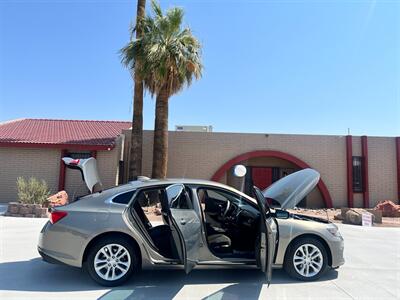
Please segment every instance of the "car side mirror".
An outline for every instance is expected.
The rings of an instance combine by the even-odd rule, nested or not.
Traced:
[[[275,212],[275,217],[279,219],[288,219],[290,217],[290,213],[287,211],[286,210],[276,209]]]

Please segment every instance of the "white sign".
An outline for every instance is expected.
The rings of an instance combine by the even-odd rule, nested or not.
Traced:
[[[362,226],[372,226],[372,214],[368,213],[362,213]]]

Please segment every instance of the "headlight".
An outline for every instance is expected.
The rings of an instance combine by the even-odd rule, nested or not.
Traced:
[[[337,237],[341,237],[341,235],[339,231],[337,226],[333,224],[330,224],[327,228],[327,229],[333,236]]]

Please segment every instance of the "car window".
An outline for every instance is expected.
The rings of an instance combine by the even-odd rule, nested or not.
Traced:
[[[153,226],[156,226],[163,223],[162,215],[162,208],[161,201],[163,188],[155,188],[153,189],[149,189],[143,190],[138,193],[137,198],[135,202],[136,208],[144,220],[143,213]]]
[[[190,194],[190,190],[189,192],[187,188],[186,190],[182,192],[180,196],[170,202],[170,208],[175,209],[193,209],[192,200],[191,202]]]
[[[228,200],[228,198],[223,193],[212,190],[207,190],[207,193],[208,197],[219,200]]]
[[[128,191],[130,192],[123,193],[118,195],[112,199],[112,202],[122,204],[128,204],[130,200],[131,200],[133,195],[135,191]]]
[[[228,201],[238,204],[238,205],[243,202],[243,201],[240,196],[241,195],[236,195],[232,193],[226,192],[222,190],[209,188],[202,188],[202,187],[197,190],[198,197],[201,203],[204,203],[207,199],[211,199],[225,202]]]

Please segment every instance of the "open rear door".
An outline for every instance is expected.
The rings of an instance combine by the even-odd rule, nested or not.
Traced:
[[[184,264],[186,273],[190,272],[198,262],[198,256],[201,238],[201,221],[199,215],[194,209],[193,204],[188,194],[185,189],[184,185],[180,184],[175,184],[166,188],[166,193],[168,201],[168,216],[171,221],[171,228],[173,237],[182,263]]]
[[[260,250],[259,248],[260,253],[258,253],[260,260],[260,267],[262,271],[266,273],[267,283],[270,284],[272,276],[272,261],[274,256],[275,250],[276,231],[271,230],[273,226],[276,226],[270,212],[269,208],[266,203],[266,201],[260,190],[254,186],[254,191],[259,208],[260,212]]]

